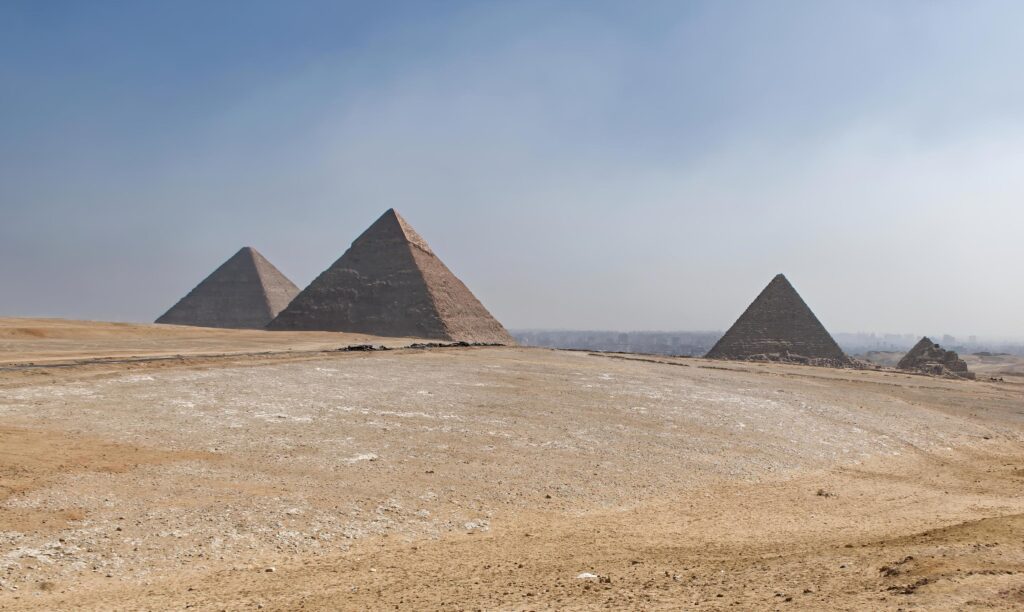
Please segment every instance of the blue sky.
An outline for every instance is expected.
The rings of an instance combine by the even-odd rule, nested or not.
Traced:
[[[386,208],[396,207],[497,316],[510,327],[638,329],[725,329],[776,272],[785,272],[830,329],[1023,337],[1024,285],[1019,279],[1024,253],[1024,46],[1019,35],[1024,6],[1013,2],[108,2],[7,2],[0,7],[0,314],[147,321],[156,317],[243,244],[256,247],[301,287],[326,267]]]

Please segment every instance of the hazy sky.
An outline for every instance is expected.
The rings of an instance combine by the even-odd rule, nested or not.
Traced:
[[[976,1],[636,2],[341,2],[131,1],[51,2],[0,1],[0,314],[148,321],[154,319],[242,245],[253,245],[302,287],[326,267],[387,207],[396,207],[502,322],[512,328],[726,329],[774,274],[784,271],[830,330],[1024,336],[1024,3]]]

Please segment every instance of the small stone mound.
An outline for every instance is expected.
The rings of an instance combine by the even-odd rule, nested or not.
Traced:
[[[772,353],[762,353],[728,358],[734,360],[752,362],[767,362],[787,364],[806,365],[819,367],[871,369],[863,366],[862,362],[857,362],[851,359],[809,357],[784,351]]]
[[[923,337],[897,364],[897,369],[922,373],[935,376],[974,379],[976,374],[970,372],[965,361],[959,358],[956,352],[943,349],[927,337]]]

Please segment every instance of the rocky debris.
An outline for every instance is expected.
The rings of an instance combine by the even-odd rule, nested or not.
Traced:
[[[852,363],[785,277],[780,273],[773,279],[707,354],[706,358],[719,359],[774,361],[832,367],[848,367]]]
[[[766,353],[750,355],[733,358],[733,360],[755,362],[765,362],[814,366],[819,367],[845,368],[850,367],[858,369],[876,369],[872,366],[867,368],[861,367],[859,363],[851,359],[815,358],[790,353],[786,351],[782,351],[777,353]]]
[[[353,242],[347,251],[305,289],[266,327],[270,330],[312,330],[362,333],[388,337],[410,337],[446,341],[486,342],[511,345],[516,343],[507,331],[433,252],[424,239],[394,210],[390,209]]]
[[[384,351],[392,350],[390,348],[384,345],[362,344],[357,345],[351,345],[338,348],[336,351],[341,352],[361,352]]]
[[[156,321],[156,323],[221,328],[250,329],[263,329],[299,292],[298,288],[261,254],[251,247],[244,247],[219,267]]]
[[[423,350],[427,349],[446,348],[469,347],[485,347],[504,346],[500,343],[478,342],[457,341],[455,342],[420,342],[412,343],[404,347],[396,347],[398,348],[419,349]],[[395,348],[384,345],[363,344],[346,346],[336,349],[337,352],[365,352],[386,351],[395,350]]]
[[[415,349],[449,348],[462,347],[484,347],[503,346],[502,344],[485,342],[475,342],[457,341],[459,342],[443,343],[434,342],[426,343],[415,343],[411,344],[406,348]]]
[[[879,568],[879,573],[886,577],[891,577],[896,576],[904,572],[906,570],[900,566],[902,566],[914,560],[914,556],[905,556],[904,558],[895,562],[890,565],[886,565]]]
[[[927,577],[923,577],[910,584],[899,586],[891,586],[886,589],[888,591],[896,594],[907,595],[913,595],[920,587],[925,586],[935,581]]]
[[[901,370],[918,372],[931,375],[952,378],[958,378],[975,379],[974,373],[970,372],[965,361],[959,358],[957,352],[942,349],[940,345],[935,343],[927,337],[923,337],[898,363],[896,367]]]

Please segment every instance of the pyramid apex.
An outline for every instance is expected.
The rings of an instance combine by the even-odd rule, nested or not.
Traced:
[[[256,249],[250,246],[242,246],[231,259],[236,259],[240,258],[249,260],[259,269],[265,265],[273,267],[267,259]]]
[[[399,214],[397,210],[393,208],[389,208],[380,215],[374,223],[370,226],[371,228],[379,224],[396,224],[403,228],[408,224],[403,217]]]
[[[428,253],[433,254],[429,245],[403,217],[393,208],[389,208],[355,241],[359,242],[371,237],[375,238],[384,235],[397,231],[401,238],[418,248]]]
[[[381,215],[380,219],[388,219],[396,221],[405,226],[407,223],[404,218],[394,207],[388,209]]]
[[[796,293],[796,289],[784,274],[780,273],[775,275],[769,283],[765,285],[763,291],[768,292]]]

